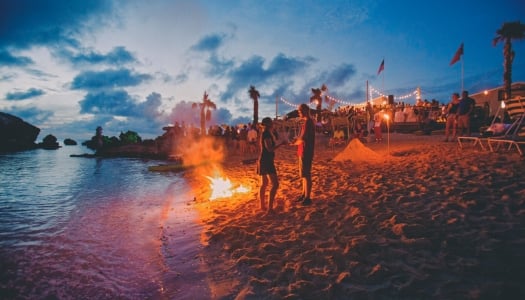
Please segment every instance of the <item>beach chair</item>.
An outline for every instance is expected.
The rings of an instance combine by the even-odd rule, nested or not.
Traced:
[[[503,136],[499,137],[489,137],[486,141],[491,152],[495,152],[501,149],[505,149],[508,151],[514,149],[521,155],[523,155],[523,151],[521,148],[525,146],[525,96],[518,96],[509,100],[505,100],[505,107],[510,117],[513,122]]]
[[[498,121],[501,109],[499,106],[498,109],[489,127],[482,132],[479,133],[479,135],[469,136],[463,136],[457,137],[458,144],[460,148],[464,148],[465,145],[470,145],[473,147],[479,146],[483,150],[491,150],[489,142],[489,139],[504,139],[508,137],[512,126],[515,126],[515,122],[512,124],[505,124]],[[505,119],[504,117],[504,113],[502,112],[501,120]]]
[[[476,136],[458,136],[457,138],[458,144],[460,148],[464,148],[464,146],[468,144],[475,148],[478,145],[482,150],[487,150],[488,146],[487,141],[489,136],[498,136],[503,134],[506,130],[500,130],[500,125],[504,126],[505,124],[495,122],[498,116],[499,110],[498,110],[491,124],[488,129]]]
[[[460,148],[464,148],[466,144],[472,144],[472,147],[480,146],[481,150],[485,150],[488,148],[482,143],[487,139],[482,136],[459,136],[461,137],[457,137],[458,144]]]

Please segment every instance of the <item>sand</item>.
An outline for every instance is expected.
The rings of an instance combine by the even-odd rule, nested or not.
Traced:
[[[356,141],[331,149],[323,136],[318,136],[314,161],[312,206],[303,206],[294,202],[301,190],[296,164],[295,147],[286,146],[277,150],[276,163],[280,180],[276,213],[269,215],[259,209],[258,182],[254,164],[243,165],[240,161],[251,156],[230,152],[221,166],[224,174],[235,183],[241,183],[252,189],[247,193],[239,193],[226,199],[208,200],[209,191],[207,179],[198,175],[194,179],[196,198],[194,202],[202,225],[200,261],[213,299],[512,299],[525,298],[525,160],[515,152],[492,153],[471,147],[460,149],[457,143],[445,143],[442,136],[421,136],[391,133],[389,143],[385,133],[383,143],[363,143]]]

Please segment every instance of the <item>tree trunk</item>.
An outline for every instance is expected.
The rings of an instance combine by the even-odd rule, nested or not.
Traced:
[[[201,111],[200,118],[201,118],[200,122],[201,132],[201,136],[204,136],[206,132],[205,123],[205,109],[204,105],[201,109]]]
[[[512,49],[511,42],[510,38],[507,38],[505,42],[504,49],[504,74],[503,78],[504,82],[506,98],[507,100],[512,98],[511,94],[512,76]]]
[[[254,101],[254,118],[252,126],[253,125],[257,125],[258,123],[258,99],[255,98]]]

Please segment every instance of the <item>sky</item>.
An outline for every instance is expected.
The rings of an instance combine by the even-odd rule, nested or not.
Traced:
[[[361,0],[340,1],[312,0],[224,0],[220,1],[134,0],[0,0],[0,111],[14,115],[41,129],[38,140],[51,133],[60,141],[68,137],[82,142],[93,137],[97,126],[102,126],[105,136],[116,136],[129,130],[137,132],[144,140],[164,134],[163,127],[177,122],[199,126],[199,113],[191,104],[201,102],[205,92],[217,107],[207,125],[249,123],[253,117],[253,102],[248,92],[252,84],[259,92],[259,118],[281,116],[309,101],[313,88],[328,87],[327,94],[337,100],[334,107],[363,103],[369,96],[394,95],[396,101],[415,103],[414,91],[420,87],[422,98],[448,103],[451,94],[464,88],[472,94],[501,86],[503,82],[503,44],[492,46],[492,40],[504,22],[525,21],[525,2],[520,0],[482,1],[425,1]],[[525,82],[525,40],[514,41],[513,82]],[[458,63],[449,64],[462,42],[465,52]],[[379,66],[384,59],[384,69],[378,74]]]

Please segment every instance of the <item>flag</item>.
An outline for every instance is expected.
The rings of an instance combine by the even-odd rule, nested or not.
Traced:
[[[463,44],[462,42],[460,46],[457,50],[454,56],[450,62],[450,66],[451,66],[456,63],[456,62],[460,60],[460,59],[463,54],[464,50],[463,49]]]
[[[379,67],[377,74],[378,76],[384,69],[384,59],[383,59]]]

